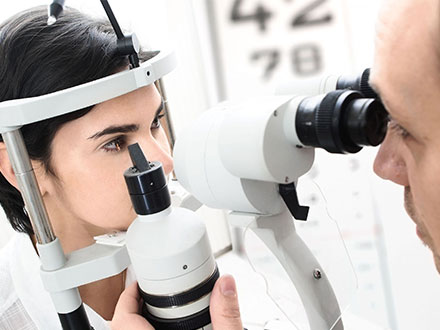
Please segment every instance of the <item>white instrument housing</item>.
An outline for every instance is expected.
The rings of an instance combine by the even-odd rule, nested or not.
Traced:
[[[316,78],[286,80],[278,84],[276,90],[275,94],[280,95],[289,95],[293,94],[308,95],[312,96],[315,95],[325,94],[333,91],[337,89],[337,87],[339,76],[333,75],[330,75],[322,77]]]
[[[200,279],[207,279],[213,274],[215,267],[215,261],[212,254],[206,229],[203,220],[195,213],[187,209],[170,207],[163,211],[152,215],[140,216],[132,223],[127,232],[126,243],[130,258],[136,274],[139,285],[144,292],[157,295],[170,295],[188,290],[200,284]]]
[[[246,102],[234,103],[228,102],[222,103],[203,114],[180,134],[174,149],[175,171],[180,183],[199,200],[210,207],[245,212],[264,214],[280,214],[284,209],[284,204],[278,193],[278,184],[286,184],[294,182],[311,168],[314,160],[314,148],[303,148],[295,132],[295,116],[298,105],[305,97],[276,96],[270,97],[256,98]]]

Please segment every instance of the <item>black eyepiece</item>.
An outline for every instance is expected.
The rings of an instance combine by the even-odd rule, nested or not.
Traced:
[[[388,115],[381,102],[373,99],[359,99],[352,102],[347,113],[347,119],[346,121],[347,131],[350,137],[351,141],[360,146],[378,146],[384,140],[387,129]]]
[[[296,116],[296,128],[297,136],[304,145],[314,147],[322,148],[332,153],[355,153],[361,150],[365,146],[377,146],[384,140],[386,133],[388,120],[388,116],[384,107],[380,101],[374,99],[366,98],[359,92],[338,90],[327,94],[315,97],[307,98],[300,104]]]
[[[125,171],[124,176],[134,209],[138,215],[145,215],[157,213],[166,209],[171,205],[171,199],[167,184],[166,177],[161,163],[157,161],[149,163],[138,143],[128,146],[129,153],[134,166]]]

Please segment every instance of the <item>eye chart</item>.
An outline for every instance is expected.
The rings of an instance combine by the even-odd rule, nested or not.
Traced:
[[[344,3],[338,0],[269,0],[264,1],[242,0],[230,0],[226,1],[210,1],[216,27],[216,42],[218,49],[217,55],[220,68],[219,74],[222,78],[225,95],[230,98],[246,95],[256,95],[262,92],[270,93],[275,83],[283,78],[303,78],[318,77],[326,72],[349,72],[352,68],[350,52],[349,37],[346,27],[344,14],[346,10]]]

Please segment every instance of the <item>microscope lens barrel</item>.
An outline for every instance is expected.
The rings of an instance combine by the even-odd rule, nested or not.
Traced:
[[[378,146],[383,140],[386,133],[387,115],[382,105],[379,101],[372,99],[360,99],[353,101],[350,105],[350,110],[347,111],[345,125],[346,131],[349,136],[351,141],[360,146]]]
[[[126,245],[139,285],[139,290],[144,300],[142,314],[156,329],[207,329],[211,322],[209,308],[210,295],[215,283],[219,277],[219,272],[212,253],[206,228],[203,220],[190,210],[172,207],[164,171],[160,162],[148,162],[138,143],[128,146],[133,165],[126,171],[124,175],[133,206],[138,216],[127,230]]]
[[[297,79],[284,81],[279,84],[276,89],[276,95],[307,95],[314,96],[331,92],[337,90],[343,90],[358,91],[366,98],[371,98],[380,100],[379,96],[372,87],[369,82],[370,76],[370,69],[368,68],[356,75],[327,75],[319,78]]]
[[[355,153],[361,150],[365,146],[378,146],[384,139],[386,134],[388,121],[388,115],[383,105],[380,101],[369,98],[364,98],[362,94],[354,91],[339,90],[327,94],[304,99],[300,104],[296,114],[296,130],[299,140],[306,146],[322,148],[332,153]]]
[[[143,298],[142,315],[157,329],[200,329],[208,326],[211,322],[209,308],[210,296],[215,283],[219,277],[219,272],[212,254],[205,225],[201,219],[193,212],[186,209],[170,207],[162,212],[138,217],[128,229],[126,239],[128,252],[139,284],[139,291]]]

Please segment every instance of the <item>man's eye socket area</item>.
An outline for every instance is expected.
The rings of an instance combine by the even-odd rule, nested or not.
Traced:
[[[409,132],[392,118],[390,115],[389,118],[388,129],[391,130],[396,133],[401,137],[404,139],[409,137],[411,136]]]

